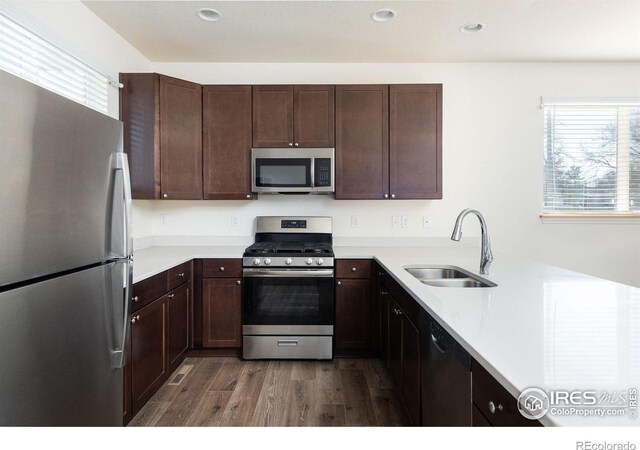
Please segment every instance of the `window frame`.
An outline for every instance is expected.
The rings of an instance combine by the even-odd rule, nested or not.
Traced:
[[[541,168],[542,174],[542,193],[541,212],[539,217],[543,223],[593,223],[632,224],[640,223],[640,211],[592,210],[545,210],[545,188],[546,176],[543,157],[543,163]],[[543,129],[545,126],[545,107],[549,106],[586,107],[590,106],[597,107],[614,107],[635,106],[640,107],[640,97],[629,96],[629,97],[570,98],[560,97],[540,97],[540,103],[539,107],[542,113]]]

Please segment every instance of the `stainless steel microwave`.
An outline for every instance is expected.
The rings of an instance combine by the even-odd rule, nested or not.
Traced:
[[[335,148],[252,148],[252,191],[256,193],[285,194],[307,193],[312,194],[329,194],[335,191]]]

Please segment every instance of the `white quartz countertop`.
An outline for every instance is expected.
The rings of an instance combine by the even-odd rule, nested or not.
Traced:
[[[455,265],[477,274],[480,253],[478,248],[450,248],[358,247],[334,246],[335,258],[375,258],[412,296],[432,316],[516,398],[525,388],[536,387],[546,390],[585,390],[629,395],[629,388],[640,388],[640,289],[547,265],[540,264],[498,253],[486,278],[498,284],[493,288],[446,288],[424,285],[403,269],[408,265]],[[134,283],[194,258],[240,258],[245,247],[191,246],[187,247],[153,247],[134,252]],[[631,419],[628,413],[622,416],[588,417],[576,415],[547,415],[540,420],[544,425],[576,426],[640,426],[640,419]]]

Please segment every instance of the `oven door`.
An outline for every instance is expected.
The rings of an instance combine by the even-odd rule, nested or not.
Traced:
[[[333,335],[334,313],[334,273],[332,269],[244,269],[243,305],[243,334],[249,335]]]

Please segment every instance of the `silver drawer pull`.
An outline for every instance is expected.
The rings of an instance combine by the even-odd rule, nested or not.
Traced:
[[[297,347],[298,345],[298,341],[296,340],[278,340],[277,342],[277,346],[280,347]]]
[[[170,294],[169,293],[168,298],[174,298],[175,296],[175,294]]]
[[[183,272],[181,273],[177,273],[176,276],[179,277],[185,277],[185,273]]]
[[[139,297],[138,296],[134,296],[132,299],[132,301],[137,302],[139,301]]]
[[[356,266],[355,268],[354,266],[351,270],[352,272],[356,272],[357,270]]]
[[[224,265],[223,267],[222,265],[219,269],[220,271],[224,271],[225,269]]]

